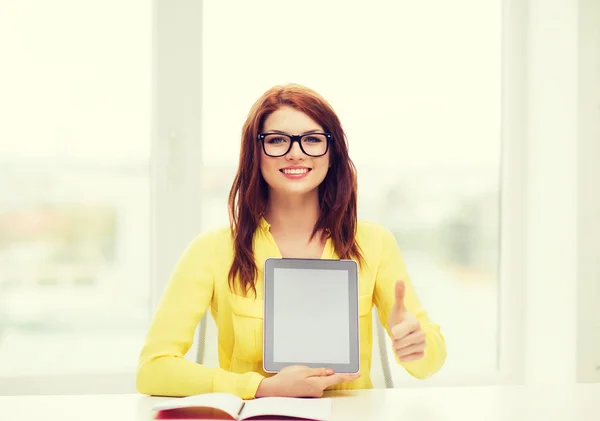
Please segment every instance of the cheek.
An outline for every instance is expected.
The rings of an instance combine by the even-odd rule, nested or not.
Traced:
[[[318,162],[316,166],[315,164],[315,169],[316,169],[321,179],[324,179],[327,174],[330,168],[331,164],[330,159],[329,161],[329,156],[325,156],[322,161]]]
[[[272,179],[277,175],[278,167],[276,159],[267,157],[262,153],[260,161],[260,169],[264,179],[268,181],[268,180]]]

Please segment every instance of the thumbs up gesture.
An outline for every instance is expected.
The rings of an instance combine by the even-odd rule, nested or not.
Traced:
[[[426,346],[426,334],[422,329],[419,321],[411,314],[406,309],[404,301],[405,297],[405,283],[402,281],[397,281],[395,287],[395,300],[388,319],[388,327],[392,338],[394,351],[400,361],[405,362],[415,361],[423,358]]]

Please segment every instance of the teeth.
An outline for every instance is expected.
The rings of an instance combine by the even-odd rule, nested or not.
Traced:
[[[306,168],[304,169],[285,169],[282,171],[286,174],[303,174],[309,171]]]

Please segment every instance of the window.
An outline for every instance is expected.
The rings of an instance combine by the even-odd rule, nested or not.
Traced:
[[[87,1],[61,0],[52,2],[20,0],[3,2],[0,11],[0,48],[3,52],[2,77],[0,81],[0,192],[0,300],[0,379],[48,376],[133,372],[149,318],[150,298],[149,265],[150,235],[149,181],[151,80],[151,1]]]
[[[502,18],[501,2],[463,0],[456,2],[437,2],[434,11],[430,4],[382,1],[368,4],[311,1],[291,6],[284,2],[235,2],[236,13],[231,13],[231,2],[206,1],[204,9],[203,82],[203,230],[227,224],[226,199],[237,163],[242,124],[253,102],[267,89],[276,84],[295,82],[310,86],[328,99],[339,115],[348,137],[351,156],[357,165],[359,182],[359,217],[381,223],[394,232],[404,254],[412,278],[431,318],[442,325],[450,353],[443,372],[446,377],[494,375],[499,369],[499,299],[501,119],[501,52]],[[396,385],[408,380],[402,370],[393,370]],[[374,350],[374,370],[379,367],[378,352]],[[374,382],[383,383],[374,371]],[[212,345],[217,338],[208,337]]]
[[[123,373],[130,382],[152,310],[182,249],[197,232],[228,224],[226,200],[237,165],[241,128],[252,103],[272,85],[298,81],[327,97],[342,120],[359,174],[359,217],[380,223],[394,232],[407,261],[409,272],[432,318],[441,325],[448,343],[449,358],[439,377],[453,380],[496,375],[506,344],[498,327],[507,319],[498,289],[512,280],[499,274],[501,235],[510,224],[500,224],[500,195],[506,187],[501,177],[501,73],[502,1],[438,2],[435,9],[416,3],[382,1],[366,4],[308,1],[299,6],[276,1],[238,2],[207,0],[202,3],[203,21],[199,22],[200,2],[174,6],[172,2],[99,2],[8,0],[0,5],[0,44],[5,60],[0,88],[0,267],[0,394],[13,378]],[[215,325],[209,323],[206,363],[217,365]],[[374,348],[373,381],[382,386],[377,352]],[[411,380],[392,363],[396,385]]]

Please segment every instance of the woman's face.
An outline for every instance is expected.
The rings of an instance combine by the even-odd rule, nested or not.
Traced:
[[[288,153],[280,157],[273,157],[266,155],[261,145],[262,151],[260,165],[262,174],[270,189],[278,194],[292,194],[297,195],[309,193],[316,190],[327,174],[329,167],[329,149],[325,155],[318,157],[312,157],[303,153],[298,142],[294,142]],[[312,132],[324,132],[323,128],[306,114],[291,107],[283,106],[269,115],[266,119],[261,133],[271,133],[275,132],[292,135],[300,135]],[[270,143],[282,142],[279,138]]]

